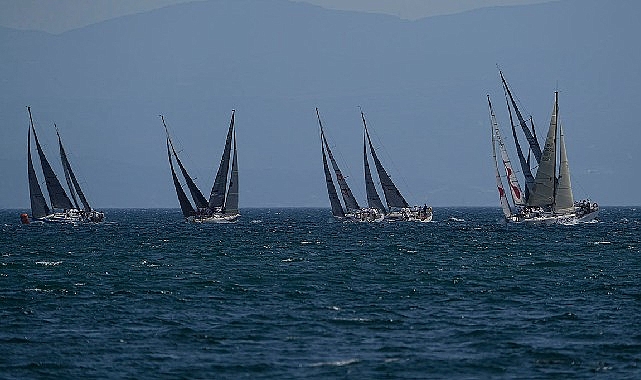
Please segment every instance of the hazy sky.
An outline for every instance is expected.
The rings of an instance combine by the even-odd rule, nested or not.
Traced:
[[[142,12],[175,4],[199,0],[41,0],[0,0],[0,25],[11,28],[22,29],[40,30],[52,33],[58,33],[120,16]],[[517,5],[547,2],[552,0],[292,0],[314,4],[332,9],[375,12],[393,15],[406,19],[416,19],[431,16],[456,13],[469,10],[491,6]]]

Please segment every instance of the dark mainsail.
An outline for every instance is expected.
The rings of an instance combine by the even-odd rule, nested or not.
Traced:
[[[57,129],[56,131],[58,138],[60,154],[63,167],[65,173],[65,177],[72,197],[77,209],[81,209],[80,208],[77,201],[75,195],[77,194],[83,206],[83,210],[88,212],[92,210],[80,186],[68,160],[66,153],[62,144],[60,135]]]
[[[225,214],[234,214],[238,213],[239,193],[238,170],[237,156],[236,135],[234,130],[233,145],[233,149],[234,151],[232,159],[232,167],[229,185],[226,199],[225,204]]]
[[[38,218],[42,218],[50,214],[50,210],[47,204],[38,181],[33,165],[31,151],[31,140],[30,136],[31,132],[31,128],[29,128],[28,133],[28,174],[30,195],[30,199],[32,214],[32,218],[36,219]]]
[[[321,138],[326,150],[331,163],[334,170],[339,187],[341,191],[347,212],[361,209],[360,207],[347,183],[345,178],[342,173],[333,155],[326,138],[324,134],[322,123],[320,118],[318,109],[316,109],[317,115],[318,120],[321,131]]]
[[[28,107],[32,132],[33,132],[39,157],[51,203],[53,209],[63,209],[67,210],[75,208],[74,207],[50,165],[39,143],[31,115],[30,107]]]
[[[525,158],[517,136],[516,129],[513,121],[512,112],[509,101],[507,99],[507,93],[506,95],[506,102],[508,110],[512,132],[513,137],[519,160],[523,174],[525,178],[525,202],[529,197],[529,195],[533,189],[534,185],[534,177],[531,171],[530,165],[529,154],[530,151],[528,151],[528,159]]]
[[[225,198],[227,185],[227,180],[229,169],[234,123],[234,116],[235,112],[233,109],[231,119],[224,150],[211,192],[208,205],[211,210],[222,208],[225,202]]]
[[[367,148],[366,139],[364,133],[363,157],[364,155],[364,169],[366,190],[368,205],[369,208],[373,208],[379,210],[383,213],[386,213],[386,210],[375,187],[370,168],[368,161],[367,152]]]
[[[343,209],[335,187],[328,164],[323,141],[322,130],[321,133],[321,145],[325,178],[331,207],[333,216],[338,217],[345,217],[345,213]]]
[[[364,115],[361,110],[361,114],[369,147],[374,161],[384,194],[388,208],[407,208],[409,205],[404,198],[389,176],[378,158],[372,143],[368,132]]]
[[[504,77],[500,70],[500,74],[503,85],[513,106],[521,127],[525,135],[537,163],[540,163],[542,154],[542,151],[537,139],[529,128],[518,108],[518,107],[515,101]]]
[[[170,140],[167,136],[167,149],[169,162],[173,180],[181,209],[184,216],[186,218],[196,215],[196,213],[185,193],[179,180],[175,172],[171,156],[170,145]]]

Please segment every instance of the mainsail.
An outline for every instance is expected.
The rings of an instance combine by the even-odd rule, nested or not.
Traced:
[[[167,137],[167,149],[169,162],[173,180],[181,209],[184,216],[186,218],[196,215],[196,213],[185,193],[179,180],[175,172],[171,155],[170,146],[170,140],[168,135]]]
[[[335,187],[328,164],[323,141],[322,129],[321,132],[321,145],[324,171],[327,189],[331,207],[332,213],[336,217],[344,217],[345,213],[343,209]]]
[[[51,203],[53,209],[63,209],[67,210],[75,208],[74,207],[71,202],[50,165],[42,149],[37,136],[31,114],[30,107],[28,107],[29,116],[30,116],[31,129],[33,133],[45,180]]]
[[[559,140],[560,158],[559,167],[559,174],[555,198],[554,212],[558,213],[565,213],[574,211],[574,200],[571,185],[569,165],[565,146],[564,135],[562,125],[560,125],[559,128],[560,135]]]
[[[541,149],[537,139],[530,130],[521,113],[519,110],[505,79],[501,71],[500,72],[501,79],[505,90],[506,91],[513,106],[521,127],[525,135],[537,163],[540,163],[542,155]]]
[[[532,174],[530,166],[530,156],[531,148],[528,152],[528,156],[527,159],[525,158],[520,144],[517,136],[516,129],[513,119],[512,114],[512,109],[508,100],[507,91],[505,94],[511,127],[514,142],[522,171],[525,178],[525,202],[528,199],[532,189],[534,186],[534,177]]]
[[[234,120],[235,110],[232,110],[232,114],[230,124],[228,131],[224,150],[211,192],[208,207],[213,210],[222,208],[225,202],[225,199],[230,159],[234,126]]]
[[[88,212],[92,210],[79,184],[68,160],[66,153],[62,144],[60,135],[56,126],[56,131],[58,138],[60,154],[66,180],[72,197],[77,209],[79,209],[78,203],[75,196],[77,194],[83,206],[83,210]]]
[[[529,206],[545,207],[550,206],[554,203],[554,196],[556,184],[556,151],[557,143],[556,139],[557,131],[558,99],[558,92],[555,92],[555,100],[549,128],[545,143],[542,157],[535,178],[535,186],[527,202]]]
[[[342,173],[333,155],[326,138],[324,134],[322,123],[319,114],[318,108],[316,108],[317,116],[319,124],[321,131],[321,137],[333,168],[335,173],[338,184],[346,206],[347,212],[360,209],[360,207],[347,183],[345,178]]]
[[[364,143],[363,147],[364,165],[365,180],[367,199],[369,208],[373,208],[378,210],[382,212],[382,213],[386,213],[385,208],[375,187],[370,168],[368,161],[367,152],[367,147],[365,135],[363,139]]]
[[[31,132],[31,128],[29,128],[28,133],[28,173],[30,196],[30,200],[32,213],[32,217],[35,219],[44,217],[50,214],[50,210],[47,204],[38,181],[33,164],[31,152],[31,140],[30,136]]]
[[[499,194],[500,198],[500,202],[503,212],[506,217],[511,217],[511,209],[504,189],[499,170],[498,165],[496,150],[496,138],[500,136],[500,132],[497,126],[489,95],[488,96],[488,101],[490,112],[491,119],[492,137],[492,148],[493,156],[495,167],[495,174],[497,187]]]
[[[506,148],[499,131],[499,126],[490,101],[489,96],[488,97],[488,101],[490,109],[490,117],[496,139],[499,145],[502,160],[508,180],[512,198],[515,205],[521,206],[525,205],[525,198],[511,164]]]
[[[234,151],[232,159],[232,167],[229,185],[226,199],[225,204],[225,214],[233,214],[238,213],[239,192],[238,171],[237,156],[236,135],[234,130],[233,145],[233,149]]]
[[[378,158],[372,143],[368,132],[364,115],[361,110],[361,114],[366,135],[372,157],[374,161],[381,185],[383,190],[387,205],[389,209],[396,208],[407,208],[409,205],[404,198],[389,176]]]

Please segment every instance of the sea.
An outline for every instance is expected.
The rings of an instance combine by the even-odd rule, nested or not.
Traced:
[[[106,223],[95,225],[20,224],[19,210],[0,210],[0,379],[508,379],[641,379],[641,207],[604,207],[596,224],[532,226],[502,224],[499,208],[435,208],[432,223],[361,223],[334,221],[328,209],[244,209],[237,224],[191,224],[184,222],[178,209],[106,210]]]

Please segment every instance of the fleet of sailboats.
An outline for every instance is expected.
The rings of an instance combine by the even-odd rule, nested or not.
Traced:
[[[369,134],[364,114],[361,109],[361,115],[364,130],[363,147],[365,183],[367,198],[367,207],[361,207],[356,200],[334,157],[325,135],[323,125],[317,107],[316,112],[320,130],[322,154],[325,177],[332,213],[336,218],[367,222],[376,222],[384,220],[391,221],[413,221],[428,222],[432,220],[432,208],[425,205],[421,207],[410,207],[386,171],[376,153]],[[387,204],[387,209],[383,204],[376,188],[369,165],[368,148],[374,162],[384,196]],[[341,204],[327,160],[328,157],[334,171],[334,175],[339,186],[345,207]]]
[[[236,110],[232,110],[230,125],[228,129],[224,150],[210,195],[209,200],[206,199],[185,168],[175,149],[162,114],[161,119],[166,132],[167,150],[172,177],[182,213],[187,221],[199,223],[223,223],[235,222],[240,216],[238,207],[239,193],[237,150],[234,122]],[[174,160],[177,164],[192,197],[195,207],[190,202],[175,171]]]
[[[548,131],[543,149],[541,149],[536,136],[532,119],[529,126],[521,113],[502,72],[500,73],[510,119],[512,133],[525,184],[525,191],[522,191],[519,181],[510,161],[507,150],[502,138],[497,120],[489,95],[488,96],[495,175],[502,209],[506,221],[520,223],[552,224],[554,223],[569,224],[593,221],[598,215],[599,210],[598,205],[586,199],[578,202],[574,201],[570,177],[570,171],[563,128],[559,121],[558,92],[554,92],[554,105]],[[519,142],[512,114],[513,109],[529,146],[528,157],[525,156]],[[512,203],[508,200],[498,163],[496,149],[498,145],[504,172],[509,187]],[[537,165],[536,174],[532,174],[530,154],[532,154]]]
[[[45,155],[37,136],[30,107],[27,107],[30,121],[28,132],[28,176],[32,219],[36,221],[67,223],[98,223],[104,221],[104,213],[94,210],[88,202],[72,169],[62,143],[59,132],[56,126],[60,155],[70,198],[57,177]],[[33,163],[31,151],[31,136],[32,132],[36,146],[51,206],[48,205],[39,183]],[[28,216],[23,215],[23,223],[29,223]]]

